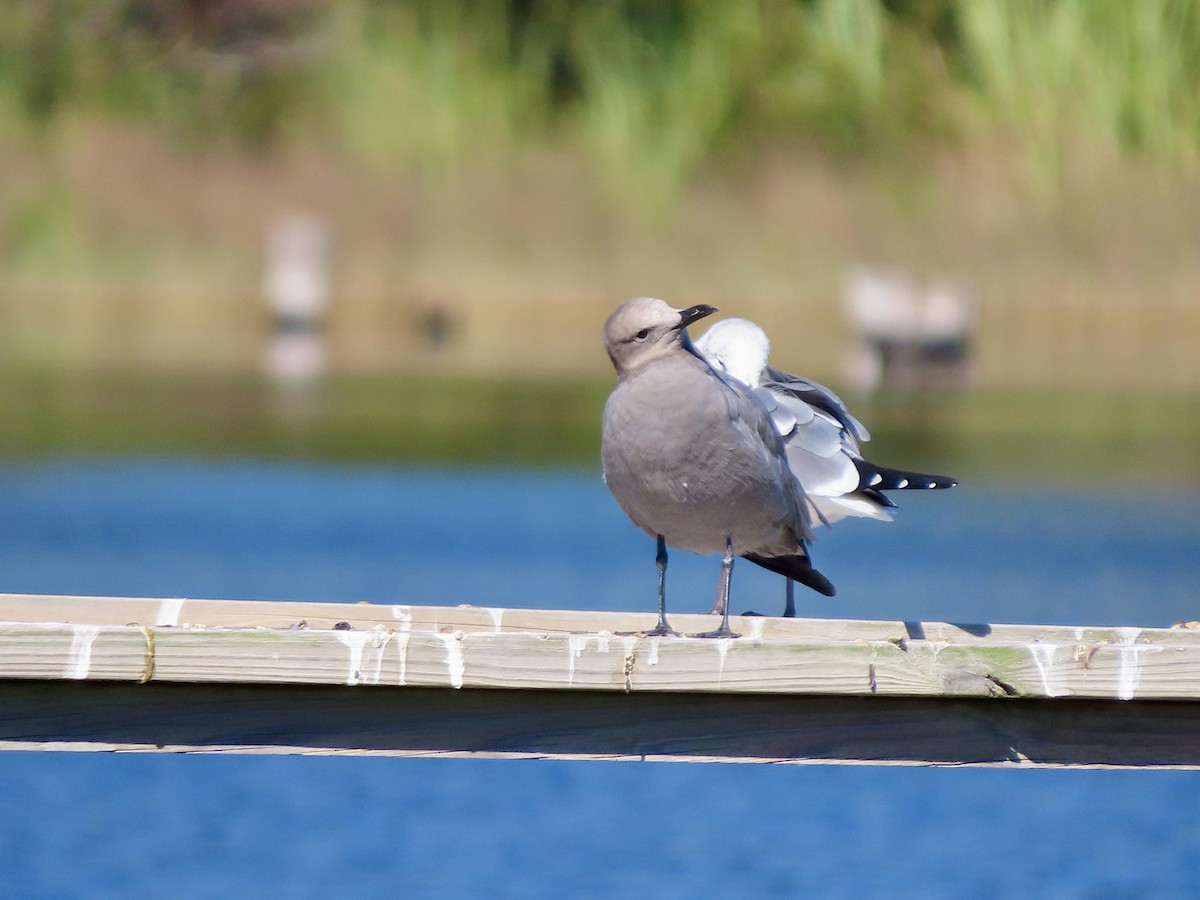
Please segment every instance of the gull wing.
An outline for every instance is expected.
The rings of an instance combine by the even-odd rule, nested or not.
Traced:
[[[842,422],[823,409],[809,403],[793,392],[779,389],[773,382],[769,387],[761,388],[754,392],[767,409],[776,428],[783,440],[789,466],[808,494],[812,496],[836,497],[856,490],[860,486],[861,477],[854,460],[859,457],[857,440]]]
[[[789,395],[831,416],[846,429],[856,442],[866,442],[870,440],[870,433],[850,412],[838,396],[831,390],[813,381],[768,366],[765,370],[762,386],[778,394]]]

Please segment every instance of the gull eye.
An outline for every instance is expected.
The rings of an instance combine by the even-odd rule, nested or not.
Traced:
[[[650,333],[650,328],[644,328],[636,333],[635,338],[639,341],[643,341],[647,339]]]

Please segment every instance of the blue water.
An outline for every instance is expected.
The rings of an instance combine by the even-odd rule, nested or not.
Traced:
[[[1200,894],[1200,775],[1177,772],[1039,771],[574,762],[0,753],[0,897],[636,896],[1025,897],[1184,897]],[[262,598],[649,610],[654,604],[653,545],[622,516],[595,474],[367,469],[275,465],[71,461],[0,468],[0,591]],[[935,496],[906,496],[897,524],[847,523],[822,537],[815,549],[817,565],[840,587],[837,599],[800,594],[802,614],[930,620],[1155,625],[1200,617],[1200,496],[1025,493],[967,487]],[[712,602],[718,562],[676,553],[668,577],[672,608],[703,612]],[[773,612],[783,603],[781,579],[742,563],[735,571],[734,608]]]

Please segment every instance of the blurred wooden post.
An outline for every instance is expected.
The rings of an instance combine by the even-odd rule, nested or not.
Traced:
[[[902,390],[940,389],[962,387],[969,376],[969,342],[975,330],[975,304],[965,291],[944,280],[936,280],[923,287],[907,276],[894,272],[861,268],[852,274],[847,290],[846,305],[857,332],[857,344],[851,364],[851,380],[859,390],[868,391],[883,388]]]
[[[279,385],[291,388],[311,385],[323,376],[327,367],[327,351],[324,332],[330,293],[328,266],[329,249],[327,231],[322,221],[314,215],[290,213],[278,217],[268,237],[264,283],[264,295],[271,314],[273,327],[264,360],[267,373]]]

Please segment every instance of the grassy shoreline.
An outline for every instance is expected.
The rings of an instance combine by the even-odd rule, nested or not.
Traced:
[[[655,293],[681,305],[703,301],[761,322],[774,339],[776,358],[821,380],[839,381],[853,338],[843,306],[844,285],[856,265],[881,266],[962,285],[979,299],[976,382],[986,388],[1187,389],[1199,384],[1200,258],[1193,249],[1200,230],[1200,187],[1122,163],[1112,181],[1098,176],[1064,188],[1062,200],[1046,207],[1029,201],[999,163],[950,159],[940,170],[876,170],[804,156],[774,158],[754,172],[700,183],[658,223],[637,222],[623,211],[604,210],[570,157],[518,176],[482,173],[440,190],[403,172],[371,177],[318,155],[299,155],[267,167],[216,153],[199,160],[174,157],[153,133],[120,132],[96,146],[83,139],[64,161],[75,223],[69,240],[54,226],[12,247],[0,272],[0,353],[16,363],[89,368],[117,365],[239,372],[256,371],[269,324],[261,289],[265,237],[275,216],[292,208],[314,211],[326,221],[332,241],[332,301],[328,329],[333,370],[346,375],[412,376],[422,370],[493,377],[602,377],[608,367],[595,337],[606,314],[626,297]],[[419,320],[436,307],[454,324],[449,340],[436,354],[422,343]]]
[[[27,371],[5,373],[0,413],[7,426],[0,435],[0,458],[14,464],[68,456],[148,456],[322,461],[355,464],[482,466],[558,466],[598,468],[600,413],[612,382],[584,379],[555,384],[522,380],[334,379],[305,394],[281,391],[261,379],[183,376],[149,379],[134,374],[96,373],[71,376]],[[1045,393],[1008,391],[937,395],[882,395],[845,398],[874,434],[867,456],[900,467],[950,472],[966,481],[1014,485],[1059,486],[1121,491],[1200,488],[1200,398],[1184,394]]]
[[[987,388],[1190,390],[1200,383],[1200,255],[1200,116],[1192,87],[1200,78],[1200,14],[1195,3],[949,0],[915,4],[854,0],[621,3],[355,2],[326,6],[295,2],[210,5],[163,4],[158,19],[129,3],[13,7],[0,28],[0,354],[12,363],[83,368],[130,365],[152,370],[255,372],[267,321],[261,296],[264,241],[275,217],[299,209],[324,219],[332,241],[330,336],[334,371],[349,376],[465,373],[473,377],[602,377],[607,365],[594,340],[599,321],[623,298],[649,293],[759,319],[775,339],[778,356],[820,380],[838,381],[851,340],[840,297],[849,271],[862,264],[958,282],[980,297],[976,382]],[[436,307],[457,325],[442,353],[426,352],[415,323]]]

